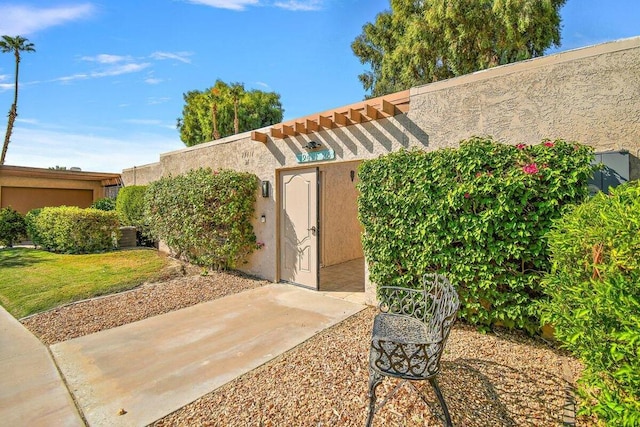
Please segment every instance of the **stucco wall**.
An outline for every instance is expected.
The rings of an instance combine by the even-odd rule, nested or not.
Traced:
[[[538,143],[544,138],[561,138],[591,145],[598,151],[627,149],[633,157],[630,172],[631,180],[640,178],[637,160],[640,152],[640,38],[634,38],[508,65],[417,88],[411,89],[411,109],[407,116],[429,135],[429,149],[458,145],[458,141],[474,135],[489,135],[508,143]]]
[[[283,139],[270,138],[266,144],[251,140],[250,132],[232,136],[216,141],[198,145],[169,153],[162,154],[158,163],[123,170],[122,178],[125,185],[144,185],[169,174],[177,175],[202,167],[209,167],[215,170],[226,168],[254,173],[261,180],[269,180],[271,190],[269,198],[257,197],[255,216],[253,225],[257,240],[264,243],[265,247],[255,252],[241,268],[244,272],[257,275],[268,280],[276,280],[277,274],[276,203],[277,171],[286,168],[305,166],[322,165],[322,163],[299,164],[296,159],[296,155],[307,151],[302,147],[312,140],[321,143],[323,149],[334,149],[336,156],[336,160],[324,163],[329,165],[344,161],[372,158],[405,147],[409,147],[409,133],[418,134],[414,125],[403,114],[398,116],[360,125],[321,131],[316,133]],[[265,224],[259,221],[261,214],[267,218]],[[418,139],[413,145],[424,146]]]
[[[161,155],[159,163],[122,171],[125,185],[145,184],[170,173],[176,175],[198,167],[229,168],[252,172],[262,180],[270,180],[271,191],[269,198],[257,197],[255,229],[258,240],[267,245],[253,255],[243,270],[270,280],[276,279],[276,206],[277,170],[299,166],[294,155],[306,151],[301,147],[311,140],[320,142],[325,149],[334,149],[337,159],[326,164],[373,158],[389,152],[414,146],[430,150],[446,147],[454,147],[462,140],[474,135],[491,135],[507,143],[538,143],[544,138],[566,138],[594,146],[597,150],[628,149],[632,157],[630,179],[640,179],[640,170],[637,159],[640,152],[640,37],[503,66],[457,78],[411,89],[409,113],[390,118],[283,139],[269,138],[265,144],[251,140],[250,133],[243,134]],[[263,213],[267,219],[264,224],[257,220]],[[368,283],[367,294],[371,297],[373,291]]]
[[[360,162],[341,162],[321,166],[319,170],[322,174],[321,221],[321,263],[326,267],[363,257],[361,238],[362,229],[357,217],[357,169]],[[353,182],[351,178],[352,170],[354,175]]]

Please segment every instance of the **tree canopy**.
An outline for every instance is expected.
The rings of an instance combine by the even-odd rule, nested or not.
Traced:
[[[182,117],[177,119],[177,127],[180,133],[181,140],[188,146],[194,145],[281,122],[284,112],[280,99],[280,95],[275,92],[266,92],[258,90],[245,90],[244,85],[240,83],[233,83],[229,84],[217,79],[213,86],[202,91],[198,90],[189,91],[183,95],[185,103]]]
[[[364,24],[362,33],[352,42],[352,50],[362,63],[370,65],[370,71],[358,75],[363,87],[373,97],[407,89],[414,86],[469,73],[495,66],[540,56],[552,45],[560,46],[560,9],[567,0],[391,0],[391,9],[378,14],[374,23]]]

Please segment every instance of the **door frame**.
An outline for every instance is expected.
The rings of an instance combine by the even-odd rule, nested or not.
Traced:
[[[320,205],[321,197],[320,171],[318,166],[305,165],[296,167],[279,169],[276,170],[276,192],[275,196],[277,209],[276,210],[276,282],[283,282],[309,289],[319,290],[320,284],[320,264],[321,256],[320,252],[321,246],[320,242],[322,234],[322,228],[320,215],[321,213]],[[298,283],[286,281],[282,279],[282,273],[281,260],[283,252],[283,247],[281,229],[281,221],[284,210],[283,202],[282,185],[283,173],[293,172],[297,170],[302,171],[307,170],[315,172],[316,188],[316,214],[315,212],[317,235],[315,253],[316,274],[315,281],[315,287],[311,287]]]

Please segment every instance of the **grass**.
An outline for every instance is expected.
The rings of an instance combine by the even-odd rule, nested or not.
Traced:
[[[169,262],[166,257],[153,250],[144,249],[97,254],[75,255],[58,254],[27,248],[0,248],[0,302],[15,318],[20,318],[78,300],[121,291],[133,288],[145,282],[160,279],[168,268]]]

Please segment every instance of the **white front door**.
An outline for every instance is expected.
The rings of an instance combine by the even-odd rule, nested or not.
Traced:
[[[318,238],[319,234],[318,225],[318,168],[310,168],[300,170],[286,171],[280,174],[281,213],[280,218],[280,238],[281,246],[280,268],[281,280],[287,281],[315,289],[318,289]]]

